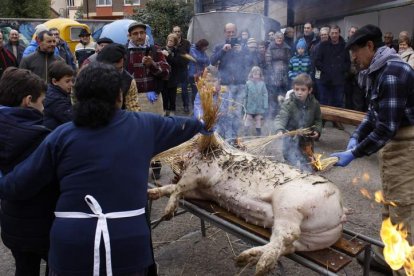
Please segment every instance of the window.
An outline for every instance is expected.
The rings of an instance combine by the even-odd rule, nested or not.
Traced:
[[[112,6],[112,0],[97,0],[97,6]]]
[[[140,5],[140,0],[124,0],[124,5]]]
[[[74,7],[75,5],[74,4],[74,0],[67,0],[67,6],[70,7]]]

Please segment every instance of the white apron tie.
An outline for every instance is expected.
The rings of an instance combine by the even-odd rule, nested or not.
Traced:
[[[101,207],[94,197],[90,195],[86,195],[85,200],[92,211],[94,213],[92,214],[80,212],[55,212],[55,216],[61,218],[98,218],[96,230],[95,234],[94,249],[94,276],[99,276],[100,260],[100,252],[99,248],[102,236],[103,236],[105,253],[106,255],[106,271],[108,276],[112,276],[111,250],[110,247],[110,239],[108,230],[107,219],[112,219],[132,217],[141,215],[145,213],[145,208],[135,210],[119,212],[113,212],[105,214],[102,213],[102,209]]]

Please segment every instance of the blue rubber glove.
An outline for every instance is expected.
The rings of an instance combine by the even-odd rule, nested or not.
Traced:
[[[211,135],[215,132],[216,128],[215,126],[211,127],[213,128],[209,130],[206,129],[205,124],[203,120],[200,120],[200,122],[201,122],[203,126],[201,130],[200,131],[201,134],[206,136],[210,136]]]
[[[358,143],[357,139],[352,137],[351,137],[349,141],[346,149],[349,150],[351,150],[355,148]]]
[[[158,94],[157,93],[153,91],[150,91],[146,93],[147,98],[149,102],[153,103],[157,100],[158,96]]]
[[[339,159],[339,161],[334,165],[344,167],[348,165],[350,163],[356,158],[353,154],[351,150],[347,150],[347,151],[335,153],[331,154],[330,157],[338,157]]]

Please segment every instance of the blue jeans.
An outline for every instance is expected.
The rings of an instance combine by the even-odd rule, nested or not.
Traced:
[[[326,84],[319,81],[317,83],[317,87],[319,95],[319,100],[320,104],[336,107],[340,107],[343,108],[344,106],[344,85],[336,85]]]

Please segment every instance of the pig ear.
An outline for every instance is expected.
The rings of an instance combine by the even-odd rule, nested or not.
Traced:
[[[259,195],[260,200],[262,200],[269,203],[272,203],[273,193],[274,192],[270,192],[268,193],[264,193]]]

